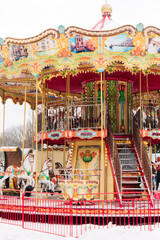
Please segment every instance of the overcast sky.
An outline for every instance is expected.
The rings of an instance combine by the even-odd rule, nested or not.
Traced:
[[[75,26],[87,28],[97,23],[101,18],[101,7],[105,2],[105,0],[28,0],[24,1],[20,0],[0,0],[1,17],[0,30],[0,37],[4,38],[8,37],[21,38],[31,37],[36,35],[49,28],[53,28],[57,29],[59,25],[63,24],[66,28],[69,26]],[[133,0],[135,1],[127,0],[108,0],[107,2],[112,5],[113,10],[112,17],[119,25],[124,25],[129,24],[135,26],[141,22],[146,26],[155,26],[160,28],[160,0]],[[6,123],[5,128],[18,124],[23,124],[23,106],[15,105],[9,101],[6,105]],[[0,113],[0,131],[2,131],[2,115]],[[2,103],[0,105],[0,112],[2,113]]]

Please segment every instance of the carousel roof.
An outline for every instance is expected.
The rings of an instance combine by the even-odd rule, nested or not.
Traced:
[[[21,104],[24,102],[25,88],[27,93],[27,101],[34,109],[35,105],[36,82],[38,82],[38,103],[42,103],[42,93],[45,87],[46,94],[45,95],[47,99],[53,99],[63,95],[66,91],[66,78],[70,75],[71,88],[70,92],[73,94],[80,94],[82,89],[82,82],[100,79],[99,73],[105,71],[106,79],[122,79],[133,82],[133,89],[134,93],[138,93],[139,89],[139,73],[142,72],[142,91],[150,91],[159,90],[160,76],[160,30],[155,27],[148,27],[144,28],[143,24],[139,24],[135,27],[128,25],[116,28],[115,29],[114,22],[111,17],[112,9],[109,4],[102,5],[102,20],[93,27],[92,30],[83,29],[72,26],[66,29],[61,24],[57,30],[53,29],[49,29],[34,37],[24,39],[8,38],[4,40],[0,38],[0,95],[4,103],[8,98],[12,98],[15,103],[19,102]],[[148,90],[145,83],[148,74]]]

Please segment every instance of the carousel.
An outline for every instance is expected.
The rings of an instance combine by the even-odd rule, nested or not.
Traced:
[[[35,120],[33,114],[33,122],[35,122],[35,134],[33,129],[33,137],[36,144],[35,155],[35,178],[29,176],[30,185],[38,191],[38,180],[45,177],[46,173],[43,174],[43,169],[52,169],[64,196],[68,196],[75,200],[83,199],[129,199],[145,197],[147,199],[152,199],[152,183],[151,158],[148,154],[143,140],[147,140],[147,144],[151,147],[154,142],[158,143],[160,139],[160,113],[159,109],[160,97],[159,91],[160,55],[160,30],[155,27],[144,27],[141,22],[135,27],[128,25],[118,27],[112,19],[112,7],[107,3],[102,6],[102,19],[90,30],[71,26],[66,29],[61,24],[57,30],[49,29],[34,37],[24,39],[8,38],[0,40],[0,94],[5,111],[5,103],[10,97],[14,103],[24,104],[24,125],[23,148],[24,150],[26,102],[30,104],[31,108],[35,113]],[[44,159],[44,143],[52,153],[53,146],[62,149],[62,156],[53,158],[49,166]],[[54,190],[53,182],[47,177],[49,190]],[[24,154],[22,154],[22,166],[25,161]],[[5,143],[3,138],[2,148]],[[37,155],[40,148],[41,152]]]

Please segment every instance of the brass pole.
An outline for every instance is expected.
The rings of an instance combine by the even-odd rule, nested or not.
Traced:
[[[43,127],[45,133],[45,123],[46,125],[45,120],[45,113],[46,101],[46,97],[45,84],[43,86],[44,90],[43,88],[44,92],[44,114],[43,118],[44,116],[43,123]]]
[[[48,141],[47,143],[47,160],[48,158]]]
[[[155,151],[155,163],[156,161],[156,144],[154,145]]]
[[[149,100],[149,94],[148,81],[148,74],[146,77],[147,90],[147,96]]]
[[[22,153],[22,164],[23,166],[24,156],[24,148],[25,134],[25,129],[26,115],[26,105],[27,91],[27,79],[26,77],[25,84],[25,95],[24,110],[24,114],[23,129],[23,138]]]
[[[42,170],[43,162],[43,140],[44,126],[44,87],[43,89],[44,84],[43,83],[42,90],[42,114],[41,112],[42,116],[41,131],[41,168]],[[42,80],[43,82],[43,79]]]
[[[5,101],[3,96],[3,128],[2,132],[3,130],[2,135],[2,146],[4,146],[4,138],[5,124]],[[4,168],[4,155],[2,152],[2,162]],[[5,96],[5,91],[4,94]]]
[[[2,146],[4,146],[4,137],[5,123],[5,103],[3,103],[3,127],[2,140]]]
[[[68,131],[70,129],[69,116],[70,116],[69,109],[69,104],[70,90],[70,76],[68,73],[67,78],[67,90],[68,104]]]
[[[102,73],[101,71],[101,161],[103,164],[103,101],[102,96],[103,98],[102,85],[102,76],[103,78]]]
[[[64,138],[64,143],[63,156],[63,168],[67,167],[65,166],[66,164],[66,138]]]
[[[103,98],[104,104],[103,102],[104,110],[104,128],[106,128],[106,117],[105,119],[106,115],[106,103],[105,99],[106,95],[106,90],[105,77],[105,70],[103,73],[103,81],[104,91],[103,89],[104,93],[104,100]]]
[[[32,150],[33,152],[34,140],[34,110],[32,110]]]
[[[53,145],[52,148],[52,167],[54,174],[55,172],[55,165],[54,158]]]
[[[152,150],[151,141],[151,137],[150,139],[150,162],[152,162]]]
[[[142,108],[141,104],[142,106],[141,101],[141,71],[140,69],[140,129],[142,129],[142,109],[141,108]]]
[[[38,118],[37,114],[38,110],[37,112],[38,98],[38,80],[36,76],[36,130],[35,128],[36,134],[36,204],[37,202],[37,198],[38,184],[37,173],[38,175],[38,133],[37,135],[38,127]]]

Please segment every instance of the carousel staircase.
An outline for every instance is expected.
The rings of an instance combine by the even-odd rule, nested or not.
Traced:
[[[146,182],[144,175],[144,171],[143,170],[136,154],[136,150],[132,139],[130,135],[115,135],[115,140],[121,166],[122,176],[121,182],[122,186],[122,199],[130,199],[144,197],[146,198],[148,195],[148,190]]]

